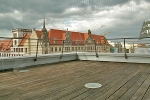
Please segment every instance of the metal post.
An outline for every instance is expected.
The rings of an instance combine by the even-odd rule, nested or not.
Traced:
[[[95,45],[95,49],[96,57],[98,58],[99,57],[97,52],[96,41],[94,40]]]
[[[76,58],[78,61],[78,53],[77,55],[78,49],[78,44],[79,46],[78,41],[76,41]]]
[[[4,67],[3,60],[2,58],[2,69],[4,72]]]
[[[38,45],[39,39],[37,39],[37,44],[36,48],[37,46],[36,51],[36,58],[35,56],[34,61],[37,61],[37,57],[38,51]]]
[[[62,54],[60,55],[60,59],[62,59],[63,55],[64,44],[64,40],[63,39],[62,50]]]
[[[125,38],[124,40],[124,46],[125,58],[126,60],[128,58],[126,53],[125,42]]]

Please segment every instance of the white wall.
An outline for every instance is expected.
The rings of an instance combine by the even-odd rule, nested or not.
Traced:
[[[38,55],[37,57],[37,61],[34,61],[34,60],[36,56],[37,55],[31,56],[16,57],[8,58],[0,58],[0,70],[8,69],[12,68],[12,69],[25,67],[30,66],[40,65],[45,64],[55,63],[64,61],[81,60],[86,60],[99,61],[103,61],[120,62],[137,63],[149,63],[150,65],[150,54],[139,54],[129,53],[127,54],[128,58],[128,59],[125,58],[125,54],[123,53],[98,53],[99,57],[96,57],[96,54],[93,52],[79,52],[75,53],[73,52],[71,53],[64,53],[62,59],[60,59],[60,57],[61,53],[54,53],[43,55]]]
[[[134,48],[134,53],[150,53],[150,48]]]
[[[79,60],[85,60],[100,61],[107,61],[118,62],[122,62],[137,63],[150,63],[150,54],[141,54],[127,53],[127,57],[128,57],[126,60],[125,55],[124,53],[98,53],[99,57],[96,57],[96,55],[93,51],[92,53],[84,52],[85,53],[80,53],[76,54],[78,55]]]
[[[39,55],[37,57],[37,61],[34,61],[34,60],[36,56],[37,55],[31,56],[16,57],[6,58],[0,58],[0,70],[9,69],[10,69],[13,68],[11,69],[21,68],[29,66],[33,66],[38,65],[47,64],[59,62],[66,61],[76,60],[77,58],[76,53],[65,53],[62,58],[61,60],[60,57],[61,53],[52,53],[54,54]]]

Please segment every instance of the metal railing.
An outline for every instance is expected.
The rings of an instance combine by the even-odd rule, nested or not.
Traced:
[[[63,53],[74,52],[95,52],[95,56],[98,57],[99,57],[98,53],[124,53],[125,55],[126,60],[128,58],[126,53],[134,53],[138,53],[138,48],[140,48],[139,51],[139,53],[150,53],[150,45],[147,44],[150,44],[150,37],[147,37],[141,40],[138,39],[140,38],[123,38],[105,39],[96,39],[89,41],[85,41],[77,40],[73,41],[69,40],[49,39],[48,41],[44,41],[41,39],[23,38],[12,38],[0,37],[0,58],[3,57],[11,57],[22,56],[31,55],[35,55],[35,57],[34,61],[36,61],[38,56],[38,55],[55,53],[59,53],[60,55],[60,59],[62,59],[63,55]],[[142,50],[145,50],[145,52],[142,52]],[[137,51],[135,52],[135,49],[137,49]],[[139,44],[138,45],[138,46],[135,45]],[[141,46],[139,45],[140,43],[141,45]],[[112,42],[109,42],[110,41]]]

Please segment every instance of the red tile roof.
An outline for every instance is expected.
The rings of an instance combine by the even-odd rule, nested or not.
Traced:
[[[32,34],[26,34],[23,38],[19,45],[19,46],[23,46],[25,42],[30,36]]]
[[[105,42],[107,44],[109,44],[105,37],[103,35],[99,35],[91,34],[92,39],[95,40],[96,43],[99,44],[103,44]]]
[[[0,40],[0,51],[4,52],[5,51],[10,51],[10,47],[12,46],[12,40],[11,39],[8,39],[4,40]]]
[[[85,33],[75,32],[70,32],[70,39],[73,41],[79,40],[82,41],[86,40],[85,35]]]
[[[50,36],[48,36],[50,40],[50,44],[54,44],[54,40],[58,41],[57,42],[57,44],[62,44],[62,40],[66,39],[65,38],[65,32],[67,31],[61,30],[51,29],[50,31],[49,29],[48,35]]]
[[[65,35],[66,31],[64,30],[51,29],[49,32],[50,44],[54,44],[54,40],[53,42],[54,39],[61,40],[65,40]],[[85,41],[88,37],[88,33],[84,33],[78,32],[69,31],[70,33],[70,39],[73,43],[73,44],[77,41],[82,41],[82,43],[81,44],[85,43],[83,41]],[[108,42],[103,35],[99,35],[91,34],[92,39],[96,41],[96,43],[101,44],[105,43],[104,42],[105,39],[106,41],[105,40],[106,44],[110,44]],[[57,41],[57,44],[62,44],[62,42],[58,43]]]
[[[37,37],[40,38],[41,38],[41,31],[40,30],[36,30]]]
[[[138,44],[137,47],[146,47],[146,45],[144,44]]]
[[[48,37],[50,40],[50,44],[54,44],[55,39],[57,42],[56,44],[62,44],[62,40],[65,40],[65,36],[66,30],[51,29],[48,31]],[[73,43],[73,44],[77,41],[83,41],[81,42],[79,43],[81,44],[85,43],[84,42],[88,37],[88,33],[84,33],[78,32],[69,31],[70,33],[70,39]],[[106,37],[98,35],[92,34],[91,35],[92,39],[96,41],[96,43],[101,44],[102,44],[104,43],[104,39],[105,39],[107,44],[108,44],[108,42],[105,38]],[[26,38],[29,38],[30,36],[31,35],[26,35],[22,41],[21,42],[19,46],[22,46],[26,40]],[[40,38],[41,38],[41,31],[40,30],[36,30],[37,37]]]

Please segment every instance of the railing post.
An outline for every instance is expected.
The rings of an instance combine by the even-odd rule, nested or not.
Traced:
[[[64,39],[63,41],[62,48],[62,52],[60,56],[60,58],[61,60],[63,56],[64,44]]]
[[[2,58],[2,69],[4,72],[4,67],[3,60]]]
[[[96,57],[98,58],[99,57],[97,52],[96,41],[94,39],[95,49]]]
[[[76,41],[76,54],[77,56],[78,48],[78,41]]]
[[[126,53],[125,42],[125,37],[124,39],[124,46],[125,58],[126,60],[128,58]]]
[[[37,61],[37,57],[38,51],[38,45],[39,39],[37,39],[37,43],[36,50],[36,58],[35,56],[34,61]]]

